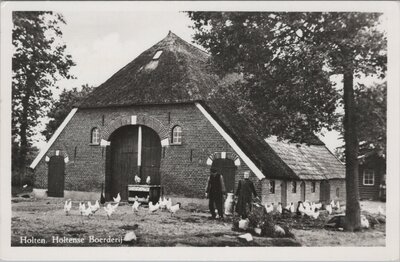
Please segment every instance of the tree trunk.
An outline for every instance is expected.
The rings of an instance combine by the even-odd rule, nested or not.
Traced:
[[[26,160],[28,149],[28,139],[27,135],[28,127],[28,118],[29,102],[30,96],[28,91],[23,98],[22,101],[22,110],[20,130],[20,140],[19,161],[19,182],[21,185],[22,181],[22,175],[25,174],[26,170]],[[28,86],[27,89],[29,88]]]
[[[358,173],[358,140],[356,124],[356,113],[353,83],[353,74],[352,70],[347,70],[344,74],[344,108],[345,112],[344,119],[344,134],[345,146],[346,168],[346,219],[345,230],[350,231],[360,230],[360,206],[359,202]]]

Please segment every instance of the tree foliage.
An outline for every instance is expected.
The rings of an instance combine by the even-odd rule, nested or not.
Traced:
[[[62,34],[60,25],[65,24],[62,14],[52,13],[54,12],[24,11],[14,11],[12,17],[13,21],[12,40],[14,51],[12,59],[12,69],[13,73],[12,84],[12,134],[13,140],[19,145],[19,163],[20,167],[24,168],[26,164],[26,157],[33,133],[33,129],[38,123],[38,119],[44,116],[48,107],[49,107],[56,81],[61,78],[71,78],[69,71],[74,64],[70,55],[66,54],[66,45],[61,42]]]
[[[320,131],[324,127],[330,128],[335,122],[334,112],[338,101],[339,93],[334,89],[329,81],[329,75],[343,74],[344,84],[342,101],[344,106],[343,131],[345,140],[347,205],[346,214],[346,229],[352,231],[360,228],[360,209],[358,197],[358,165],[357,161],[358,147],[357,120],[354,87],[354,78],[363,75],[377,75],[383,78],[386,70],[386,35],[379,27],[379,13],[340,13],[336,12],[294,13],[209,12],[188,12],[189,17],[194,21],[195,41],[204,47],[211,53],[214,66],[222,74],[234,72],[243,75],[246,90],[244,94],[249,102],[245,104],[249,109],[242,112],[256,112],[258,125],[265,131],[265,135],[276,135],[294,140],[304,140],[311,133]]]
[[[82,85],[80,92],[76,87],[71,90],[63,90],[58,100],[53,102],[47,115],[50,120],[46,126],[45,130],[41,133],[46,137],[47,140],[51,138],[51,137],[69,113],[73,108],[75,106],[94,89],[92,87],[86,84],[87,85]]]

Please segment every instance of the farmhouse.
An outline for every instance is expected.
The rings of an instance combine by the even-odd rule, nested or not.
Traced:
[[[238,115],[222,100],[211,99],[211,95],[222,81],[211,72],[208,66],[209,54],[191,45],[170,32],[163,40],[144,52],[97,88],[80,104],[73,109],[31,165],[35,175],[34,190],[50,196],[61,197],[79,192],[91,196],[98,196],[104,184],[105,195],[108,200],[120,192],[123,200],[129,200],[131,191],[150,191],[157,188],[159,193],[204,199],[204,191],[210,167],[216,167],[223,176],[228,191],[234,191],[245,170],[251,170],[251,177],[263,202],[284,204],[301,200],[320,201],[345,200],[345,172],[343,164],[317,139],[310,145],[289,143],[271,138],[266,139],[257,135],[257,131],[249,121]]]
[[[386,200],[386,162],[385,155],[381,151],[371,150],[358,157],[359,163],[359,193],[361,199],[382,200]]]

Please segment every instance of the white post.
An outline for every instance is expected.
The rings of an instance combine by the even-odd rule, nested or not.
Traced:
[[[137,162],[139,167],[141,166],[141,162],[142,146],[142,128],[140,125],[138,128],[138,160]]]

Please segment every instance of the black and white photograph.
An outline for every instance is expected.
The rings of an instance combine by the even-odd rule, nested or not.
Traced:
[[[1,198],[2,259],[144,259],[263,260],[313,259],[324,260],[399,259],[399,193],[399,2],[249,2],[94,2],[1,2]],[[85,247],[76,253],[74,247]]]

